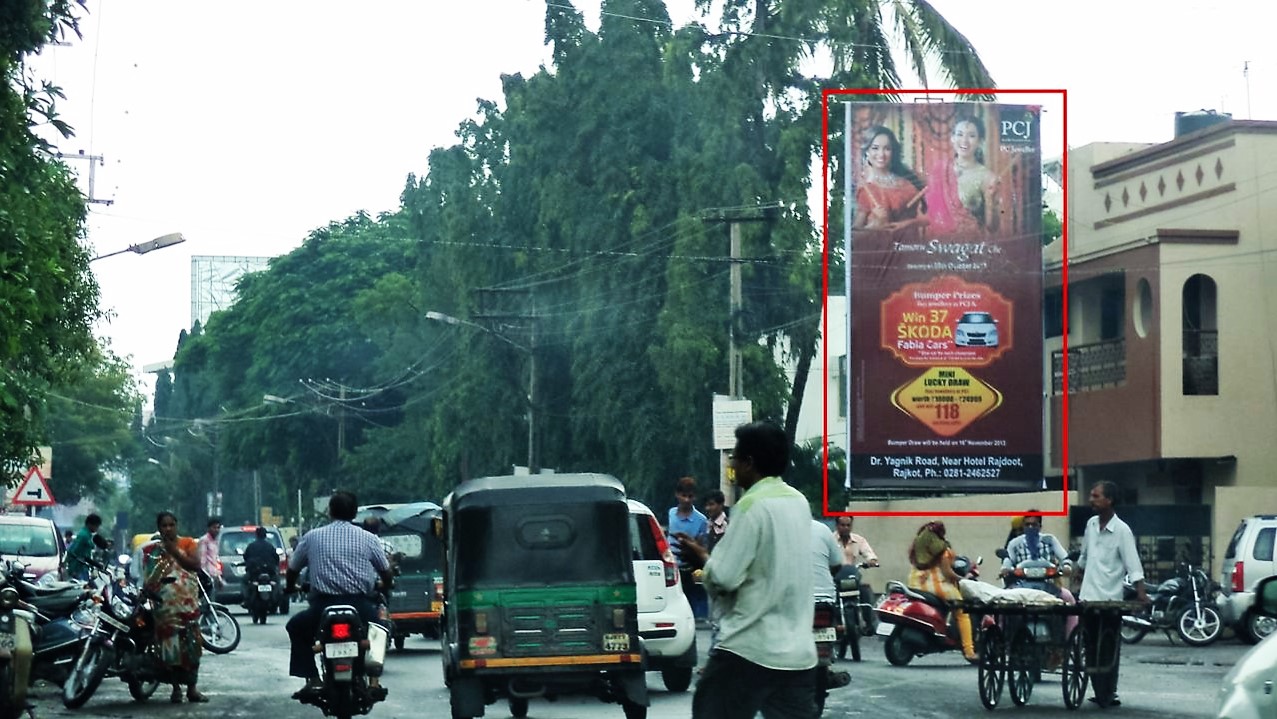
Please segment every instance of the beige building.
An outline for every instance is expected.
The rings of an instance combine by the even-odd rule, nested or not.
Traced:
[[[1086,488],[1101,478],[1119,482],[1131,507],[1124,513],[1144,538],[1145,558],[1164,574],[1177,560],[1214,561],[1212,575],[1218,577],[1223,552],[1241,516],[1277,510],[1277,261],[1277,122],[1235,121],[1214,124],[1156,145],[1097,143],[1070,151],[1067,282],[1069,395],[1066,445],[1063,412],[1063,328],[1058,318],[1066,297],[1062,242],[1048,247],[1045,256],[1049,466],[1059,475],[1066,446],[1071,486]],[[1080,490],[1073,503],[1086,503]]]

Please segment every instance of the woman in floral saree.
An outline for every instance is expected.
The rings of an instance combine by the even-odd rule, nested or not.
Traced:
[[[173,704],[182,701],[182,685],[186,686],[186,699],[191,702],[205,702],[209,699],[197,690],[198,671],[202,651],[199,617],[200,590],[198,584],[199,559],[194,538],[178,537],[176,516],[166,511],[157,515],[157,527],[161,538],[144,550],[142,574],[146,588],[157,593],[162,598],[155,611],[156,633],[162,659],[171,672],[167,681],[173,685],[171,697]]]

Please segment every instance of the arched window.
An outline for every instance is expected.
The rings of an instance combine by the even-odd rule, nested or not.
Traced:
[[[1215,281],[1207,275],[1195,274],[1185,282],[1182,295],[1183,391],[1184,395],[1218,395],[1218,353],[1217,294]]]

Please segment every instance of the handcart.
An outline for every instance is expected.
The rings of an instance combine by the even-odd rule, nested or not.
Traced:
[[[995,621],[983,622],[978,641],[978,685],[981,702],[989,710],[996,708],[1006,687],[1015,706],[1028,704],[1035,683],[1044,672],[1060,671],[1063,700],[1067,709],[1077,709],[1084,700],[1091,678],[1098,675],[1107,676],[1116,670],[1120,661],[1120,616],[1137,611],[1142,605],[1136,602],[1108,601],[1080,602],[1076,604],[1040,604],[966,600],[953,604],[972,614],[992,617]],[[1108,626],[1099,637],[1094,662],[1088,663],[1086,632],[1087,626]],[[1071,616],[1079,617],[1078,626],[1065,635],[1065,619]],[[1112,618],[1109,622],[1089,621],[1105,616]],[[1100,663],[1098,657],[1112,657],[1108,662]]]

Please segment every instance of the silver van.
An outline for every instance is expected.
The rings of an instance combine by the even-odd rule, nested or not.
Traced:
[[[1277,620],[1253,611],[1255,585],[1261,580],[1277,574],[1277,563],[1274,558],[1274,549],[1277,538],[1277,515],[1253,515],[1242,520],[1229,543],[1224,558],[1221,581],[1223,592],[1219,602],[1220,615],[1225,624],[1231,625],[1239,638],[1248,643],[1255,644],[1277,629]]]

